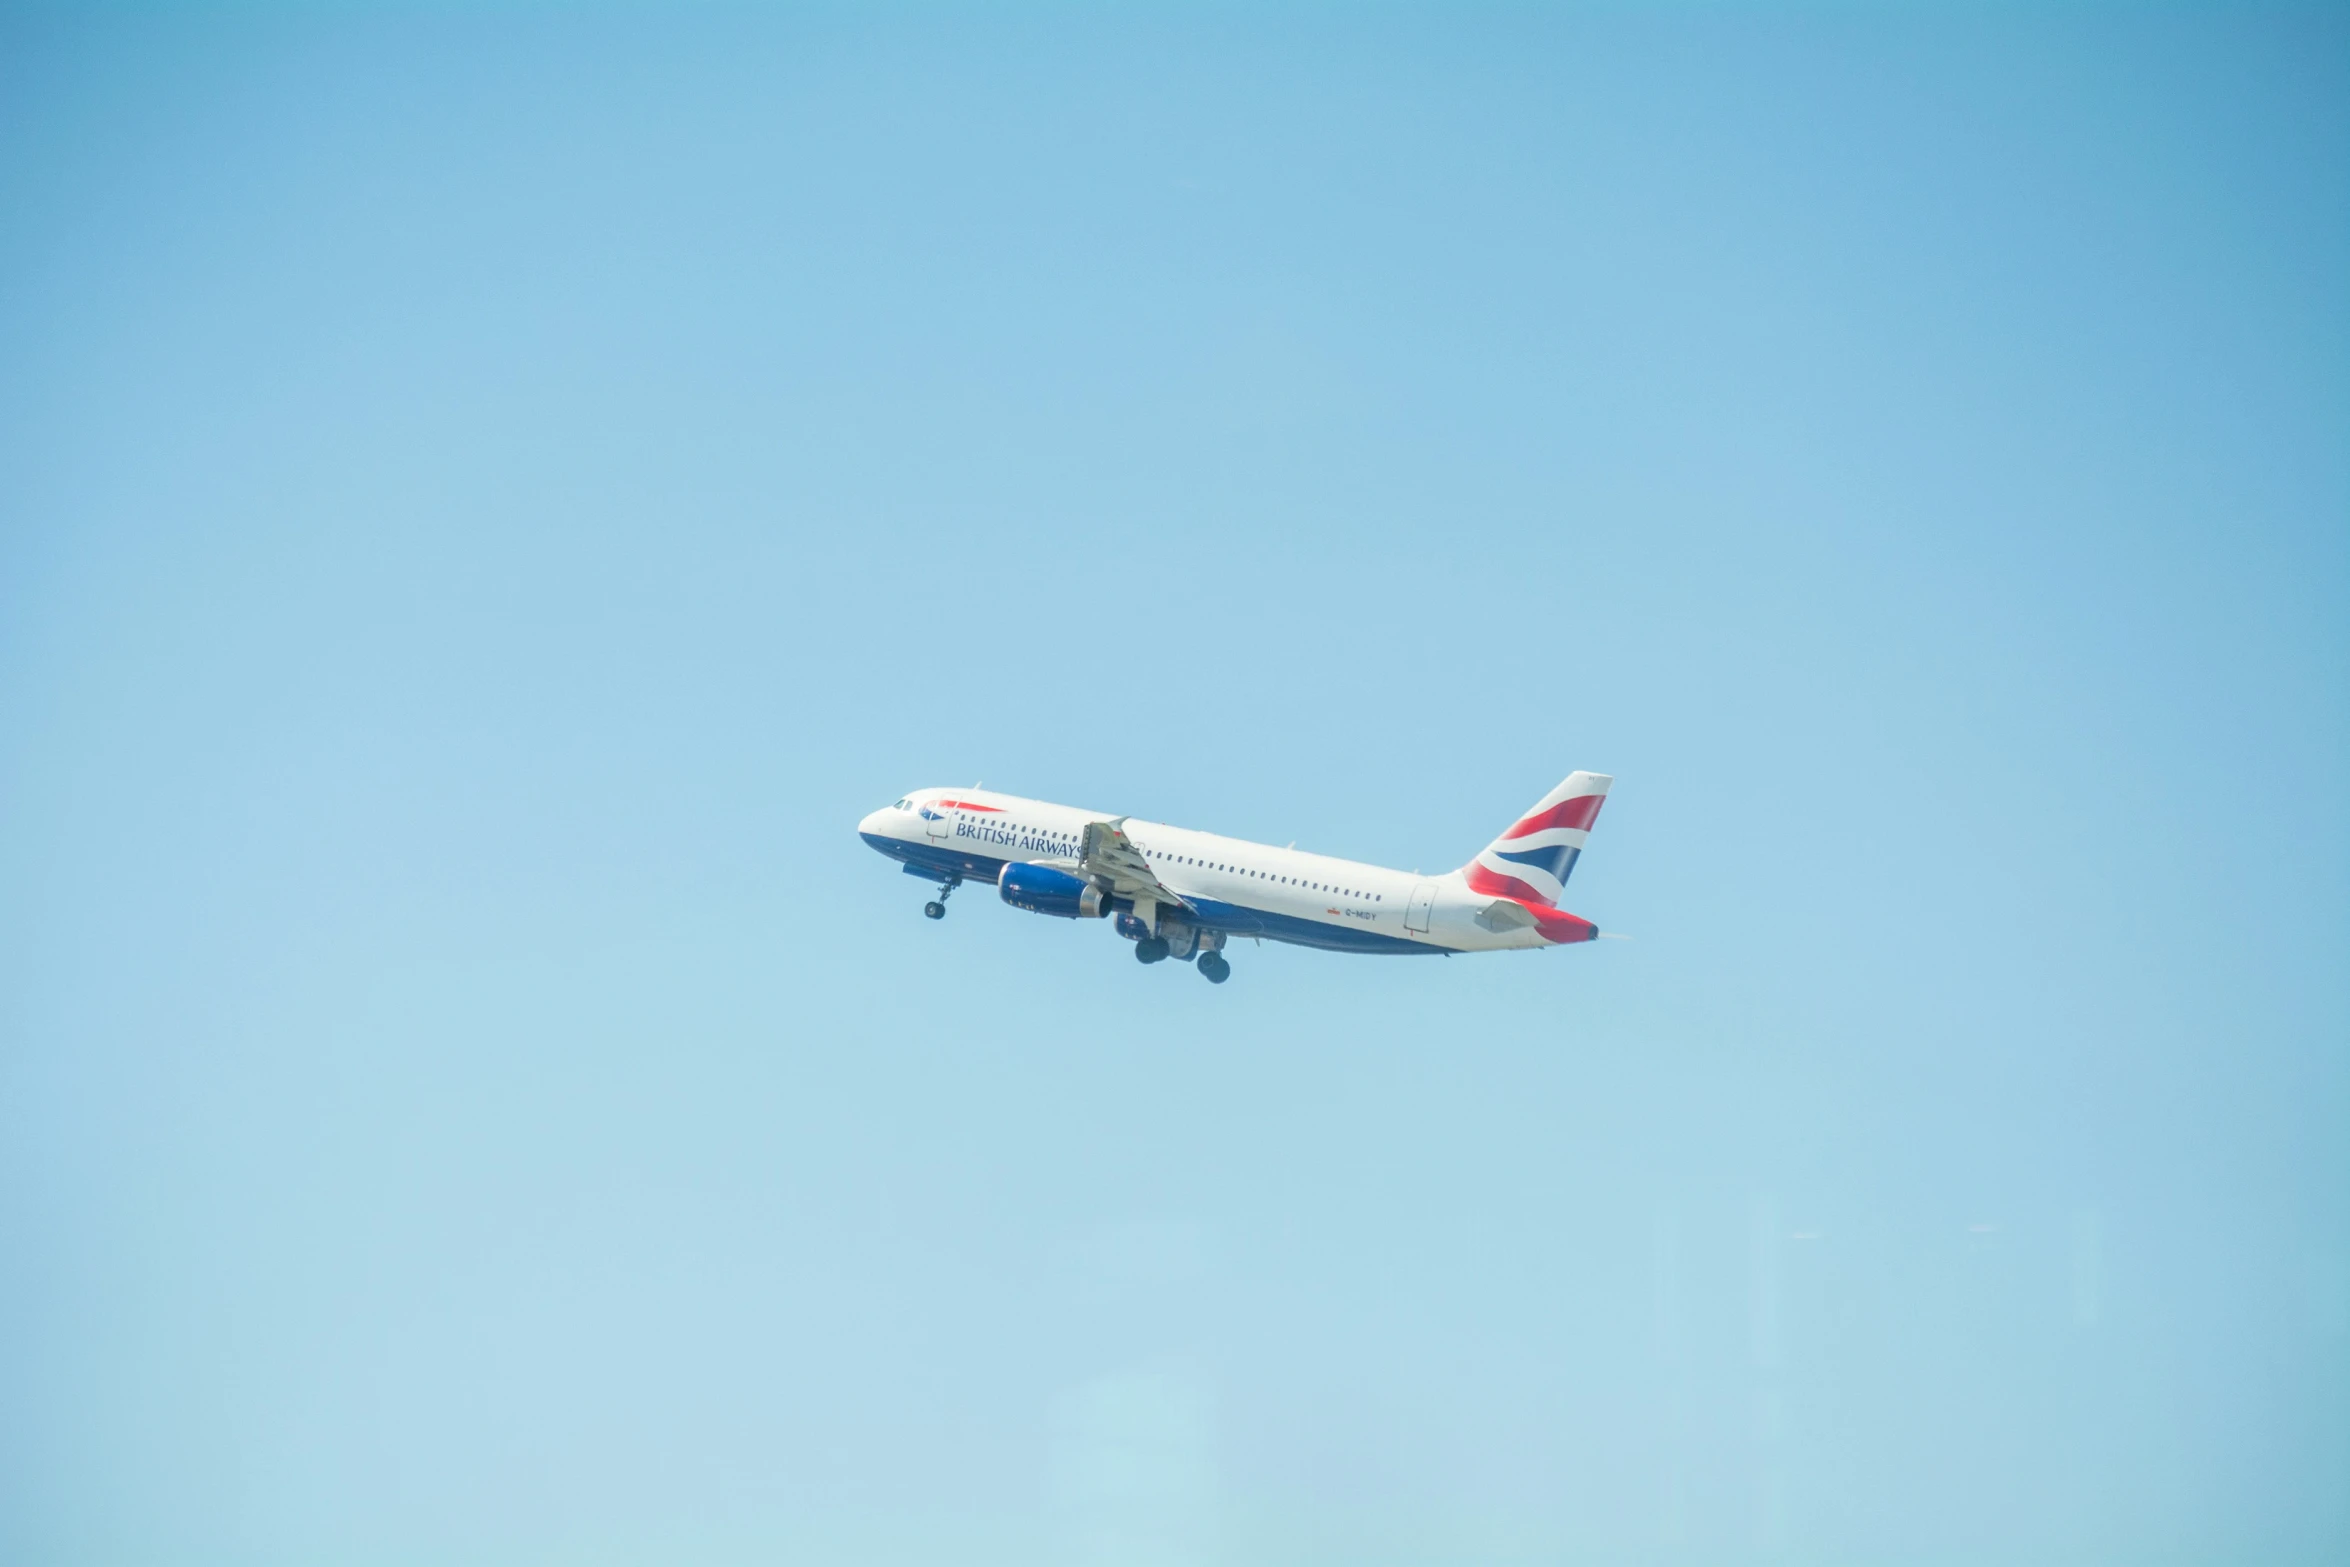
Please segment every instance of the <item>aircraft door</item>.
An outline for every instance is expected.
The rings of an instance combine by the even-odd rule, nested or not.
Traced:
[[[1414,890],[1410,898],[1405,921],[1407,931],[1425,934],[1429,931],[1435,888],[1433,883],[1420,883]]]
[[[953,831],[952,816],[946,801],[934,801],[920,808],[928,838],[935,844],[941,844],[951,836]]]

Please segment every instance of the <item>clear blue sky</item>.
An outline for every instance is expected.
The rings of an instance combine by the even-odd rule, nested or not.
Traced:
[[[2339,8],[1754,7],[971,13],[167,6],[0,15],[0,1553],[40,1564],[2028,1562],[2331,1562],[2350,1546],[2350,28]],[[1568,902],[1635,941],[1528,957],[1389,962],[1244,946],[1226,987],[966,888],[943,926],[852,827],[910,787],[970,782],[1410,867],[1449,868],[1574,767],[1619,777]]]

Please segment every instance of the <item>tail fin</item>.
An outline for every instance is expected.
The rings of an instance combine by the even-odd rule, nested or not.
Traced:
[[[1555,906],[1613,780],[1610,775],[1578,771],[1551,791],[1462,869],[1471,891]]]

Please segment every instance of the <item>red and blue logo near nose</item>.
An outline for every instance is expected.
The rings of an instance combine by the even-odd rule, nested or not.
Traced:
[[[1004,808],[975,802],[951,799],[940,799],[920,808],[918,814],[925,820],[945,820],[949,811],[960,810],[967,812],[1000,814]]]

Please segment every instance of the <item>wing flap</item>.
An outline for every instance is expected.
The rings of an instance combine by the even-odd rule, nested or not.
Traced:
[[[1109,880],[1114,895],[1175,908],[1189,908],[1188,904],[1159,880],[1145,856],[1134,846],[1123,830],[1124,816],[1113,820],[1087,823],[1082,839],[1081,864],[1085,873]]]

